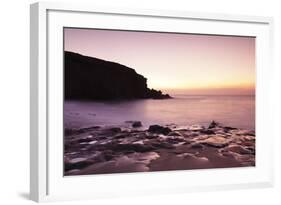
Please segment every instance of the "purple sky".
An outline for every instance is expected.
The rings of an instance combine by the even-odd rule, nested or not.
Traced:
[[[184,91],[194,94],[254,94],[255,86],[255,38],[247,37],[220,36],[164,33],[137,32],[85,29],[76,29],[64,28],[65,46],[65,50],[116,62],[133,68],[148,79],[148,86],[155,89]]]

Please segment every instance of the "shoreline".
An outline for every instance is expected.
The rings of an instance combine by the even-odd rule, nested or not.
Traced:
[[[206,127],[199,125],[180,127],[175,124],[171,124],[166,126],[156,125],[150,125],[148,129],[142,127],[141,121],[127,121],[131,128],[105,126],[107,127],[94,126],[80,129],[65,129],[64,144],[64,176],[79,175],[120,173],[156,171],[181,170],[216,168],[255,166],[255,131],[230,127],[213,121]]]

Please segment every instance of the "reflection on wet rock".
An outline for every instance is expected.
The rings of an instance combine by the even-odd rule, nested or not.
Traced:
[[[195,125],[180,127],[174,124],[170,124],[165,126],[157,125],[152,125],[147,128],[143,127],[139,129],[141,125],[141,121],[130,121],[131,128],[114,126],[100,127],[96,126],[75,130],[66,130],[64,141],[64,167],[65,175],[74,175],[97,174],[133,172],[156,171],[197,169],[234,167],[255,166],[255,132],[250,130],[246,130],[225,126],[217,122],[212,121],[207,128],[199,125]]]

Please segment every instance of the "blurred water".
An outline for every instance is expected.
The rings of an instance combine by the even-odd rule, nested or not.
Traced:
[[[104,102],[66,101],[64,104],[64,126],[68,128],[79,128],[97,125],[126,125],[125,121],[134,120],[141,121],[144,126],[148,126],[152,124],[159,124],[163,125],[173,123],[185,126],[195,124],[201,124],[206,126],[213,120],[217,121],[226,125],[234,127],[255,130],[255,96],[201,96],[179,95],[173,95],[174,99],[158,100],[149,99],[143,100],[119,101]]]

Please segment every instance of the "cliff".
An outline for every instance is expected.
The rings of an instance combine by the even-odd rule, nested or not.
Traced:
[[[143,76],[139,74],[133,69],[123,65],[113,62],[103,60],[96,58],[84,56],[79,54],[65,51],[64,54],[64,79],[65,99],[78,99],[101,100],[126,99],[144,99],[148,98],[157,99],[162,99],[171,98],[168,94],[164,95],[161,91],[154,90],[147,87],[147,79]]]

